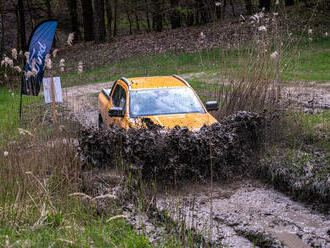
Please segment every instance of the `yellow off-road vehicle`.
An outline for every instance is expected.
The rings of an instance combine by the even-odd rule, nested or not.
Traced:
[[[98,99],[99,115],[99,127],[108,127],[113,124],[126,129],[132,128],[138,128],[143,126],[142,118],[149,118],[153,123],[161,126],[166,129],[170,129],[176,126],[185,126],[194,131],[199,129],[204,125],[210,125],[218,121],[207,111],[218,110],[218,103],[214,101],[207,102],[205,107],[196,93],[190,85],[181,77],[175,75],[173,76],[141,77],[133,78],[122,78],[114,83],[111,89],[103,89],[99,95]]]

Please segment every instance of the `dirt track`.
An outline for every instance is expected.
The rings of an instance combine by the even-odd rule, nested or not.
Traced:
[[[214,185],[211,198],[209,185],[187,185],[170,193],[162,193],[158,195],[157,204],[159,211],[170,210],[173,220],[186,223],[187,227],[195,229],[214,244],[223,245],[227,247],[253,247],[253,240],[258,240],[256,244],[261,247],[281,247],[281,242],[288,247],[330,247],[330,220],[329,213],[326,215],[314,212],[308,207],[300,203],[293,201],[283,194],[260,182],[242,181],[224,185],[218,184]],[[97,94],[102,88],[111,87],[111,83],[98,84],[72,87],[64,90],[65,101],[84,126],[97,126]],[[283,90],[289,100],[310,111],[330,109],[330,98],[328,89],[312,88],[298,88],[288,87]]]
[[[313,212],[302,204],[291,200],[283,194],[262,183],[255,181],[240,181],[227,185],[216,184],[211,195],[210,185],[188,185],[172,194],[162,196],[158,201],[158,205],[159,209],[166,210],[171,213],[173,219],[184,221],[188,227],[199,230],[205,237],[210,239],[215,244],[222,245],[225,247],[253,247],[253,240],[257,240],[255,245],[263,247],[281,247],[281,241],[288,247],[330,247],[330,241],[329,232],[330,218]]]

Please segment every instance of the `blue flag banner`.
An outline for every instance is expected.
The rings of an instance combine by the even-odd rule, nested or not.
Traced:
[[[49,20],[41,23],[35,28],[31,35],[29,43],[29,58],[25,65],[24,69],[25,73],[22,78],[22,94],[27,95],[32,95],[36,96],[40,93],[40,88],[44,74],[45,65],[45,61],[46,55],[50,53],[58,21],[54,20]]]

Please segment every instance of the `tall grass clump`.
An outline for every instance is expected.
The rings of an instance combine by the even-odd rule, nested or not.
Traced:
[[[80,161],[76,154],[76,148],[73,142],[73,135],[68,133],[68,127],[64,128],[63,124],[56,126],[52,125],[49,112],[41,103],[37,101],[24,106],[23,118],[20,125],[17,123],[11,132],[12,136],[7,135],[6,139],[1,142],[0,169],[0,179],[1,183],[0,190],[0,225],[5,226],[9,225],[13,227],[23,225],[27,227],[33,227],[46,225],[53,216],[60,213],[71,204],[72,200],[68,198],[69,193],[79,189],[81,169]]]
[[[4,152],[1,156],[0,176],[1,180],[0,195],[0,201],[2,213],[0,219],[1,225],[6,225],[9,223],[14,226],[24,224],[31,226],[42,225],[46,223],[48,218],[63,211],[63,207],[68,206],[68,196],[70,192],[79,189],[79,180],[81,171],[79,159],[76,155],[76,153],[71,140],[60,138],[52,140],[46,140],[37,138],[35,133],[28,132],[26,139],[18,140],[4,148]]]
[[[265,110],[274,111],[280,98],[280,87],[279,83],[281,79],[281,60],[283,53],[283,40],[277,26],[277,13],[267,14],[260,12],[250,17],[243,25],[249,26],[251,40],[247,42],[242,39],[237,44],[233,44],[233,48],[231,52],[233,57],[238,57],[237,64],[234,68],[231,64],[231,69],[225,74],[226,80],[218,95],[221,106],[216,116],[219,120],[229,115],[241,110],[255,112],[259,112]]]

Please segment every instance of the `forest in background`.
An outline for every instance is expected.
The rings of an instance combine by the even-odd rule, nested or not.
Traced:
[[[75,42],[84,41],[94,41],[99,44],[110,40],[114,37],[121,35],[149,32],[161,32],[165,30],[201,25],[214,22],[218,22],[235,17],[239,17],[241,21],[245,21],[244,16],[252,14],[262,9],[266,12],[274,11],[303,2],[306,5],[316,2],[305,0],[193,0],[24,0],[18,0],[8,1],[0,0],[0,25],[1,29],[0,36],[1,41],[0,46],[1,56],[5,48],[11,48],[15,47],[19,50],[26,50],[29,37],[32,30],[37,24],[43,20],[55,18],[59,20],[59,25],[57,37],[62,33],[75,33]]]

